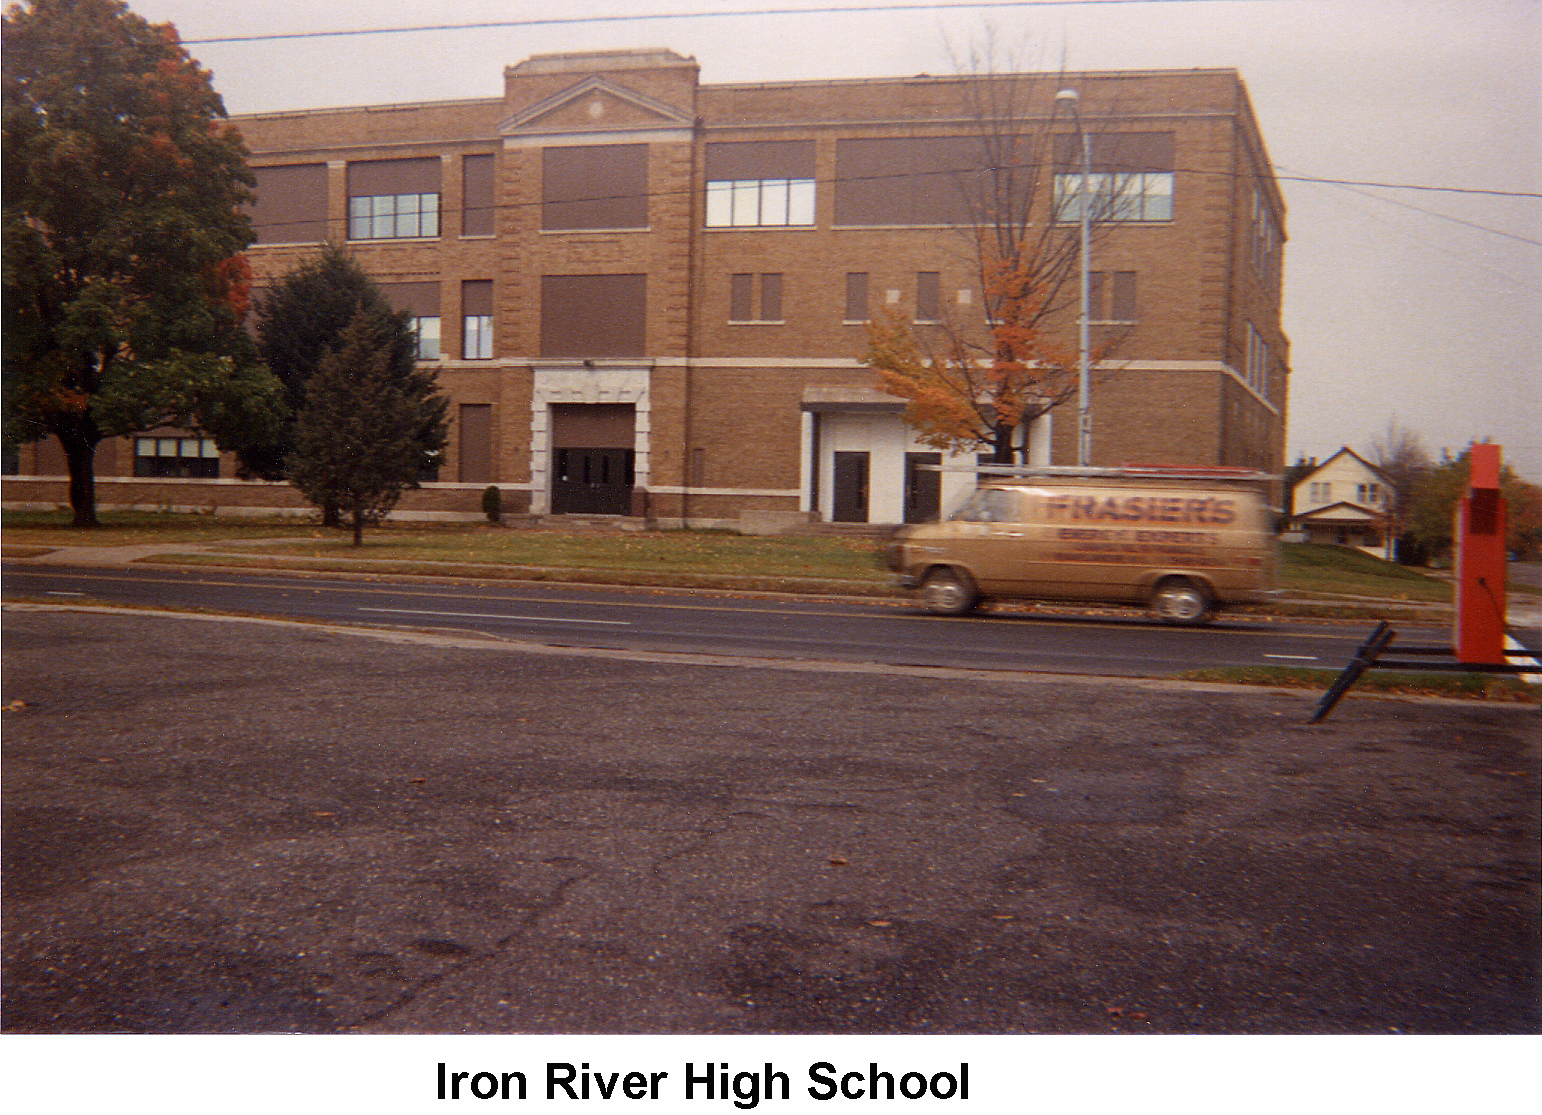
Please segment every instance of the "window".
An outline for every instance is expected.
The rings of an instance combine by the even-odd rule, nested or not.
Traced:
[[[940,272],[919,272],[916,276],[916,300],[915,321],[920,324],[941,321],[940,298]]]
[[[495,231],[495,156],[490,154],[464,155],[462,162],[462,218],[461,235],[465,237],[493,235]]]
[[[1331,484],[1327,482],[1310,482],[1309,487],[1309,501],[1317,504],[1325,504],[1331,501]]]
[[[213,439],[191,437],[135,437],[135,452],[134,475],[138,477],[208,479],[217,479],[219,475],[219,452]]]
[[[782,323],[784,319],[782,306],[783,276],[778,273],[758,275],[759,294],[758,315],[756,311],[755,292],[757,275],[751,274],[735,274],[731,276],[730,291],[730,321],[740,323],[756,322],[763,323]]]
[[[598,275],[546,275],[541,278],[541,357],[638,357],[646,352],[646,274],[602,274]]]
[[[1253,198],[1253,262],[1255,269],[1266,284],[1271,287],[1276,283],[1278,278],[1280,251],[1280,235],[1278,226],[1263,187],[1256,187]]]
[[[739,143],[713,143],[707,145],[705,223],[708,228],[735,227],[807,227],[815,224],[814,147],[812,141],[771,141]]]
[[[845,320],[852,323],[865,322],[869,316],[869,273],[846,273],[846,297]]]
[[[648,146],[644,144],[615,144],[548,148],[543,149],[542,228],[548,231],[568,231],[598,229],[642,229],[648,227]]]
[[[429,238],[439,236],[439,195],[426,193],[359,197],[349,199],[349,239]]]
[[[417,359],[422,360],[439,360],[441,351],[440,289],[438,281],[416,283],[381,283],[380,288],[392,310],[407,313],[417,337]]]
[[[410,324],[417,338],[417,360],[437,360],[441,353],[441,319],[437,316],[415,316],[410,318]]]
[[[1380,492],[1379,485],[1375,483],[1363,483],[1357,485],[1357,493],[1356,502],[1367,506],[1378,504],[1380,500]]]
[[[981,179],[991,173],[988,145],[977,136],[854,138],[837,140],[834,221],[837,226],[925,226],[974,224],[980,218],[982,199],[989,196],[988,184]]]
[[[441,164],[438,158],[358,162],[348,164],[348,237],[352,240],[410,238],[434,238],[440,236],[440,186]]]
[[[1115,323],[1131,323],[1136,321],[1136,272],[1095,272],[1089,274],[1089,320],[1094,322]]]
[[[1175,140],[1172,133],[1107,133],[1088,136],[1091,174],[1086,175],[1087,199],[1083,198],[1083,153],[1079,134],[1055,135],[1055,164],[1054,207],[1058,221],[1080,221],[1085,200],[1089,219],[1100,221],[1171,221],[1173,214]]]
[[[318,243],[326,240],[327,194],[327,168],[325,163],[252,168],[256,179],[255,198],[252,210],[253,228],[259,244],[292,243]]]
[[[1246,362],[1246,381],[1249,387],[1262,396],[1267,396],[1269,389],[1269,372],[1270,356],[1269,347],[1255,328],[1249,324],[1247,334],[1248,346]]]
[[[469,360],[491,359],[493,355],[493,328],[492,281],[488,280],[462,281],[462,358]]]

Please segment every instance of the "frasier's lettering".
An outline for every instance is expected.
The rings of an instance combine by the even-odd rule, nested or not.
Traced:
[[[905,1099],[935,1098],[968,1100],[968,1063],[961,1063],[957,1073],[942,1071],[929,1077],[919,1072],[907,1072],[896,1081],[892,1074],[871,1062],[866,1073],[855,1071],[840,1073],[830,1062],[820,1062],[809,1066],[808,1075],[813,1084],[806,1091],[816,1101],[825,1101],[840,1097],[846,1099],[894,1099],[896,1091]]]
[[[745,1110],[752,1110],[764,1099],[790,1099],[790,1082],[787,1074],[776,1069],[772,1063],[766,1062],[762,1072],[742,1071],[729,1075],[729,1063],[709,1063],[699,1076],[692,1062],[685,1065],[685,1099],[694,1099],[696,1086],[703,1086],[705,1099],[733,1099],[735,1107]]]
[[[516,1099],[523,1100],[527,1098],[527,1081],[523,1072],[503,1072],[500,1076],[491,1072],[448,1072],[445,1063],[440,1062],[437,1067],[438,1099],[461,1100],[461,1086],[464,1081],[471,1096],[478,1099]]]
[[[547,1063],[547,1081],[546,1094],[548,1099],[566,1098],[587,1100],[591,1098],[591,1086],[599,1098],[607,1100],[620,1096],[630,1099],[659,1099],[660,1082],[669,1074],[663,1071],[646,1074],[634,1071],[625,1073],[615,1072],[607,1074],[591,1070],[587,1061],[577,1069],[570,1063]],[[558,1089],[564,1094],[559,1096]]]
[[[1235,501],[1231,499],[1205,498],[1182,498],[1174,496],[1138,496],[1116,497],[1072,496],[1068,494],[1051,494],[1044,500],[1043,511],[1046,520],[1112,520],[1130,522],[1157,522],[1225,525],[1235,521]]]

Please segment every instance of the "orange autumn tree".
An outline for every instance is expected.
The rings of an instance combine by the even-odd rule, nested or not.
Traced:
[[[978,55],[968,60],[972,80],[960,84],[960,117],[971,121],[975,142],[971,165],[938,166],[956,188],[966,220],[957,224],[961,251],[975,273],[983,304],[946,306],[938,323],[915,323],[888,309],[869,322],[867,351],[861,359],[877,373],[879,388],[905,401],[904,419],[924,443],[949,453],[986,453],[994,463],[1011,464],[1027,459],[1026,428],[1036,419],[1077,396],[1078,381],[1074,326],[1079,316],[1080,250],[1079,221],[1057,218],[1057,207],[1076,204],[1079,198],[1055,196],[1056,171],[1073,121],[1063,116],[1056,92],[1066,84],[1061,74],[1001,73]],[[1108,177],[1089,202],[1094,237],[1114,219],[1123,182]],[[1123,339],[1123,331],[1100,326],[1091,361],[1106,359]],[[1113,106],[1103,106],[1103,119],[1115,117]]]

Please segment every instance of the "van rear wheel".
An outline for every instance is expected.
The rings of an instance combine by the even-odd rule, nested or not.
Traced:
[[[1193,625],[1206,622],[1211,615],[1213,604],[1210,595],[1205,589],[1187,578],[1167,578],[1157,585],[1151,597],[1150,606],[1153,613],[1164,622],[1172,624]]]
[[[959,570],[939,567],[929,570],[918,589],[918,599],[924,609],[932,614],[949,615],[964,615],[974,610],[979,600],[978,590],[969,575]]]

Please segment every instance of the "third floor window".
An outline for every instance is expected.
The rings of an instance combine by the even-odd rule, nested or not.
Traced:
[[[710,228],[737,227],[809,227],[815,223],[815,196],[814,145],[809,141],[762,141],[758,142],[713,143],[707,144],[705,224]]]

